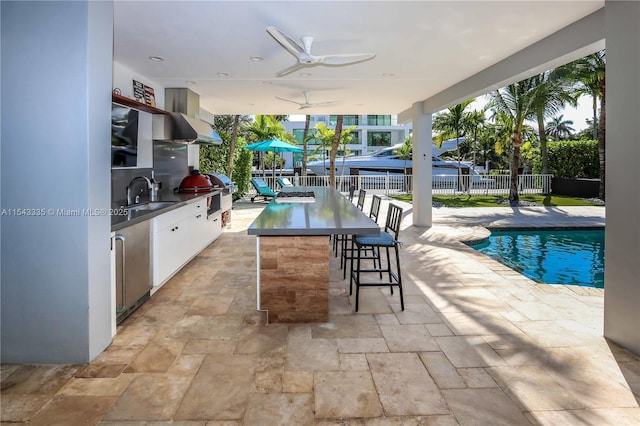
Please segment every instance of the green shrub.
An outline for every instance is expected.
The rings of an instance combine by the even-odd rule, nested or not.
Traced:
[[[557,177],[570,178],[599,178],[599,165],[598,142],[594,140],[580,140],[578,141],[570,141],[548,142],[547,146],[548,152],[549,172]],[[538,153],[533,160],[533,171],[537,174],[541,173],[542,169],[540,157]]]
[[[235,158],[232,179],[238,187],[237,193],[234,193],[233,199],[236,200],[247,194],[250,188],[251,171],[253,159],[253,153],[245,148],[244,147],[244,143],[242,147],[236,147]]]

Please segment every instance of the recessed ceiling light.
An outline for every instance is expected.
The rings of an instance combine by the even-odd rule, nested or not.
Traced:
[[[263,81],[263,84],[266,85],[270,85],[273,83],[270,81]]]
[[[300,76],[307,77],[311,76],[313,74],[306,72],[302,72],[304,73],[300,73]]]
[[[217,76],[224,77],[228,77],[229,75],[229,73],[225,72],[217,72]]]
[[[196,82],[191,80],[188,80],[184,82],[187,84],[193,85],[197,84]]]
[[[394,77],[394,74],[392,73],[383,73],[382,76],[385,77]]]
[[[251,56],[250,59],[252,61],[259,62],[263,60],[264,58],[260,56]]]
[[[152,61],[161,62],[165,60],[165,58],[160,56],[149,56],[148,59],[150,59]]]

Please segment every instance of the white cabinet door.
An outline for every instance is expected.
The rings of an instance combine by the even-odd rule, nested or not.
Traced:
[[[191,259],[221,234],[221,219],[219,214],[207,219],[207,211],[206,198],[198,201],[161,215],[154,219],[153,245],[154,249],[153,260],[153,276],[154,290],[156,290]]]
[[[183,256],[183,247],[185,243],[185,232],[183,222],[178,222],[154,234],[154,286],[159,286],[173,274],[181,265]]]
[[[209,243],[218,238],[222,232],[222,228],[221,223],[222,225],[221,213],[219,212],[215,214],[208,218],[206,227],[209,238]]]
[[[154,250],[153,261],[153,279],[154,287],[159,287],[181,267],[190,257],[190,248],[192,244],[190,240],[192,237],[191,232],[193,219],[191,213],[194,210],[192,205],[185,206],[154,218],[153,246]]]

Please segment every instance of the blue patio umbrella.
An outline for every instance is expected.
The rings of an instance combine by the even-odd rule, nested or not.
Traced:
[[[252,151],[265,152],[274,152],[278,153],[285,152],[303,152],[302,149],[294,145],[288,143],[279,139],[271,139],[263,141],[257,142],[246,146],[246,148]],[[274,155],[273,170],[273,176],[275,180],[275,157]]]

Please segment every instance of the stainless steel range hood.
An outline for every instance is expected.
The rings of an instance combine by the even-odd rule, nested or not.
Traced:
[[[187,88],[167,88],[165,91],[165,109],[169,112],[169,116],[165,120],[165,130],[166,140],[182,143],[195,144],[212,144],[219,145],[223,142],[219,135],[215,132],[210,124],[198,118],[200,112],[199,101],[199,95]]]
[[[183,113],[175,112],[168,113],[172,122],[171,133],[171,140],[175,142],[203,144],[213,144],[220,145],[222,141],[219,135],[213,129],[210,125],[202,120],[193,118]]]

